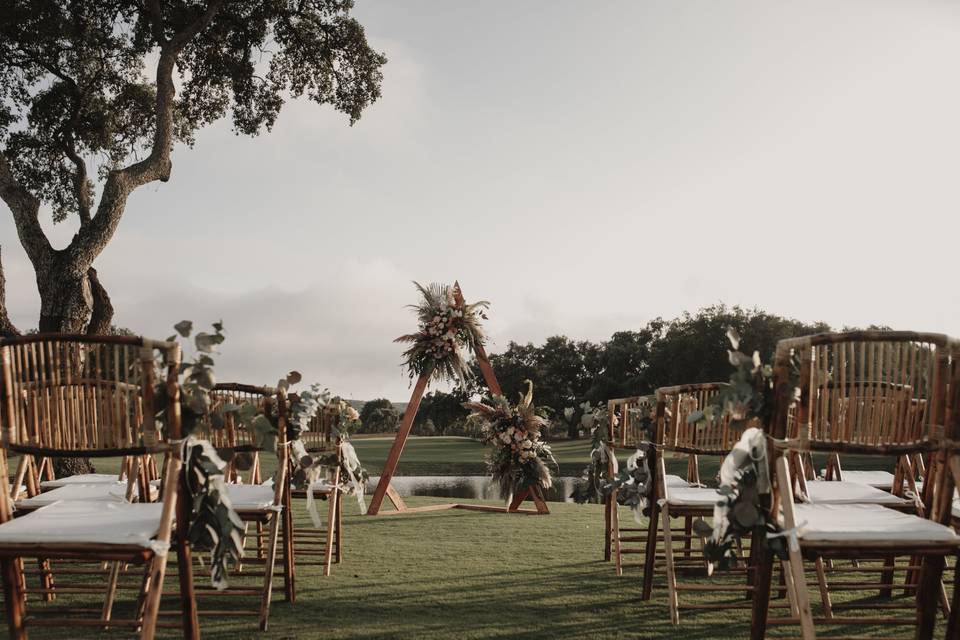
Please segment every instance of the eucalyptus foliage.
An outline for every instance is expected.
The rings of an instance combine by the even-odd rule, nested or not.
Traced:
[[[266,418],[257,414],[257,410],[251,405],[215,405],[211,397],[216,381],[214,371],[214,348],[225,340],[222,322],[213,323],[213,333],[199,332],[192,338],[196,353],[191,360],[182,363],[180,369],[180,403],[182,432],[184,437],[184,471],[191,509],[188,539],[193,550],[210,552],[212,584],[219,589],[226,588],[229,563],[238,561],[243,555],[244,524],[234,509],[227,496],[224,475],[225,463],[208,441],[192,437],[202,422],[206,421],[214,428],[223,428],[226,421],[225,414],[233,412],[239,422],[251,422]],[[167,399],[167,388],[162,375],[157,375],[158,383],[154,392],[156,417],[165,427]],[[174,326],[178,333],[168,339],[189,338],[193,330],[193,322],[183,321]]]
[[[458,382],[463,387],[472,374],[466,355],[484,344],[485,337],[479,320],[487,318],[484,311],[489,305],[485,300],[468,305],[459,298],[457,288],[434,283],[426,287],[414,282],[424,299],[417,305],[410,305],[416,311],[419,323],[418,332],[397,337],[394,342],[411,344],[403,354],[410,379],[425,375],[435,380]]]

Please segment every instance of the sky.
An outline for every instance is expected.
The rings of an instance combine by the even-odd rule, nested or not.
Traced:
[[[203,326],[222,318],[229,335],[218,361],[219,379],[270,384],[291,368],[347,397],[406,399],[409,385],[394,337],[415,330],[413,282],[460,282],[468,300],[490,300],[490,350],[558,334],[599,341],[618,331],[722,302],[837,326],[871,324],[960,335],[960,297],[949,281],[957,272],[960,192],[960,4],[949,2],[865,0],[793,2],[764,0],[560,1],[357,0],[354,15],[365,25],[370,44],[387,55],[382,96],[352,128],[343,114],[306,102],[287,103],[270,135],[237,137],[226,120],[201,132],[195,149],[175,148],[171,181],[135,191],[113,241],[95,263],[116,309],[115,323],[160,339],[182,318]],[[0,210],[0,230],[11,317],[22,328],[36,325],[39,307],[34,276],[6,209]],[[45,226],[56,246],[65,246],[75,231],[72,221],[53,226],[46,214]]]

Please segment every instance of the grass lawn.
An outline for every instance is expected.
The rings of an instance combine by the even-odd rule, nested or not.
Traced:
[[[477,441],[462,437],[420,437],[412,436],[407,440],[397,471],[398,475],[483,475],[487,473],[484,459],[489,447]],[[590,456],[590,439],[560,440],[550,444],[560,465],[562,475],[579,475]],[[357,437],[352,440],[359,458],[372,475],[379,473],[395,438],[388,436]]]
[[[539,638],[744,638],[749,630],[748,610],[683,612],[680,628],[670,626],[662,575],[652,602],[639,601],[639,569],[629,569],[623,578],[615,577],[612,565],[602,561],[602,519],[599,505],[552,504],[550,516],[487,514],[457,510],[395,517],[359,516],[356,502],[345,503],[345,560],[325,579],[316,567],[298,569],[298,601],[294,606],[284,602],[277,591],[268,633],[257,632],[255,618],[201,617],[203,638],[230,640],[245,638],[281,639],[458,638],[474,639]],[[890,636],[890,631],[866,624],[833,630],[832,635]],[[200,605],[218,609],[255,608],[252,598],[203,600]],[[35,629],[30,638],[95,637],[72,630]],[[700,570],[699,583],[739,585],[740,579],[721,575],[708,580]],[[777,627],[771,637],[798,637],[796,627]],[[871,595],[847,591],[834,596],[839,601]],[[412,506],[440,502],[439,498],[410,498]],[[298,525],[308,525],[301,503],[296,506]],[[117,604],[116,617],[129,616],[129,606]],[[701,596],[686,592],[683,602],[702,602]],[[865,581],[865,574],[847,574],[841,579]],[[631,522],[629,513],[622,510],[622,521]],[[718,597],[736,598],[732,590]],[[126,637],[121,631],[105,637]],[[177,637],[167,629],[162,637]],[[48,605],[34,604],[35,612]],[[163,609],[174,604],[169,598]]]

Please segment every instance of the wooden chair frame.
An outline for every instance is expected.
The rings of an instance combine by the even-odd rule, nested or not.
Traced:
[[[267,507],[247,507],[235,504],[234,508],[242,520],[257,527],[253,536],[257,549],[257,561],[263,563],[263,582],[259,590],[260,606],[256,612],[261,630],[266,630],[268,626],[274,579],[278,557],[278,544],[282,544],[281,569],[284,579],[284,592],[286,601],[295,603],[296,589],[293,519],[291,511],[287,437],[286,393],[270,387],[233,383],[218,383],[212,392],[216,401],[259,400],[266,411],[276,406],[279,434],[277,443],[278,475],[275,480],[273,503]],[[237,425],[231,416],[227,414],[223,430],[217,430],[203,424],[205,434],[220,451],[252,454],[254,458],[247,484],[259,484],[260,476],[259,454],[263,451],[253,442],[253,435]],[[197,589],[198,595],[239,596],[251,596],[251,589],[229,587],[224,590],[214,592],[207,588]],[[236,484],[242,484],[242,474],[232,459],[224,474]],[[213,610],[200,610],[199,615],[224,615],[225,611]],[[247,559],[238,568],[253,561]]]
[[[331,487],[325,490],[318,490],[308,487],[301,489],[291,490],[292,497],[306,499],[308,491],[312,491],[327,501],[327,525],[325,529],[295,530],[294,535],[294,547],[298,541],[301,548],[297,554],[308,558],[300,561],[301,566],[321,566],[323,576],[330,576],[333,563],[341,563],[343,559],[342,492],[340,488],[340,470],[338,466]],[[312,454],[335,453],[339,462],[341,455],[340,448],[342,440],[332,438],[332,429],[335,416],[334,412],[321,409],[311,421],[308,429],[301,434],[307,451]]]
[[[771,497],[770,510],[774,517],[782,508],[784,529],[794,531],[798,524],[795,512],[790,454],[820,451],[830,454],[848,453],[910,457],[925,453],[942,459],[942,442],[958,432],[956,396],[960,380],[960,369],[957,365],[958,343],[945,335],[907,332],[857,331],[814,335],[779,341],[774,364],[775,406],[772,425],[768,425],[771,477],[776,477],[777,490]],[[933,636],[945,556],[956,553],[958,543],[928,540],[859,540],[818,542],[799,535],[790,539],[786,579],[794,617],[776,623],[799,619],[804,640],[817,637],[803,567],[804,557],[858,559],[904,555],[919,559],[921,568],[917,596],[916,638],[925,640]],[[912,390],[927,403],[923,420],[907,420],[907,407],[888,413],[875,410],[876,402],[860,416],[842,421],[837,409],[844,396],[831,393],[824,381],[838,379],[842,385],[846,376],[854,384],[892,377],[897,384],[917,381],[925,388]],[[941,464],[932,464],[924,483],[923,504],[929,518],[941,524],[949,523],[949,502],[953,494],[953,483]],[[766,636],[773,558],[766,551],[757,555],[751,639],[760,640]],[[856,617],[845,620],[835,616],[821,620],[833,624],[852,623],[899,624],[901,619]],[[800,398],[795,407],[790,363],[795,353],[800,359]]]
[[[656,398],[653,394],[649,395],[612,399],[608,401],[607,447],[608,461],[606,472],[609,479],[614,477],[616,470],[615,459],[618,450],[627,451],[634,449],[642,443],[642,434],[632,412],[641,407],[647,407],[653,414],[656,406]],[[624,567],[623,555],[643,553],[646,545],[646,529],[639,526],[621,527],[617,505],[617,496],[614,492],[604,498],[604,561],[614,560],[616,576],[622,576]],[[632,543],[638,547],[630,547]]]
[[[687,417],[694,408],[703,408],[727,383],[699,383],[660,388],[656,392],[657,444],[652,464],[656,478],[646,541],[645,563],[641,599],[646,600],[651,598],[658,551],[662,549],[667,580],[669,609],[672,624],[679,624],[680,604],[677,565],[674,546],[675,531],[670,518],[681,517],[688,522],[695,518],[708,518],[713,516],[713,506],[671,504],[664,457],[672,453],[688,455],[688,479],[699,485],[699,456],[726,456],[740,437],[740,433],[731,428],[728,419],[724,418],[702,427],[687,423]],[[706,561],[692,561],[692,540],[697,536],[686,525],[682,537],[684,544],[683,554],[685,562],[695,562],[706,570]],[[683,590],[730,591],[730,587],[710,585],[684,585]],[[698,604],[689,607],[700,609],[718,607],[731,608],[727,605]],[[748,592],[751,587],[748,580],[743,589]],[[750,607],[746,604],[737,606]]]
[[[0,364],[2,371],[3,448],[27,457],[120,457],[173,452],[167,459],[161,515],[156,542],[173,546],[180,561],[189,569],[180,573],[181,622],[184,638],[199,638],[190,562],[191,554],[186,535],[189,524],[190,504],[180,496],[185,484],[177,441],[181,436],[179,385],[180,347],[174,343],[119,336],[101,337],[64,334],[39,334],[0,341]],[[108,627],[127,626],[140,629],[140,638],[151,639],[155,634],[168,554],[129,544],[65,543],[36,543],[22,544],[0,543],[0,554],[6,618],[11,639],[26,639],[28,626],[104,626],[104,619],[58,617],[42,619],[27,618],[22,566],[23,557],[53,558],[136,564],[149,567],[141,596],[142,615],[136,620],[110,620]],[[162,356],[165,371],[167,432],[160,438],[153,417],[154,368],[157,354]],[[5,456],[0,456],[3,489],[0,493],[0,523],[9,521],[13,515]],[[140,375],[137,386],[118,391],[120,382],[132,370]],[[95,376],[79,384],[73,378],[92,369]],[[28,405],[38,410],[27,412]]]

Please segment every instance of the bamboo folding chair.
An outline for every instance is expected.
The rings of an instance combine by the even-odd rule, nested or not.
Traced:
[[[263,578],[259,589],[231,586],[218,591],[206,586],[197,586],[197,596],[241,597],[258,596],[261,604],[257,610],[225,610],[199,609],[199,615],[249,615],[258,617],[261,631],[267,629],[277,562],[281,563],[286,601],[295,600],[294,555],[292,549],[292,522],[289,505],[288,447],[286,421],[286,396],[284,392],[268,387],[231,383],[217,383],[212,393],[212,403],[252,403],[266,415],[274,415],[278,418],[277,473],[273,483],[261,483],[260,448],[254,443],[253,434],[239,426],[228,412],[223,428],[216,428],[208,421],[201,421],[197,434],[208,439],[222,453],[232,454],[225,470],[227,495],[239,517],[246,523],[255,527],[253,536],[245,536],[244,543],[252,538],[257,550],[256,557],[243,560],[231,574],[231,581],[243,578]],[[263,573],[250,571],[246,565],[262,565]],[[240,457],[251,456],[249,468],[239,463]],[[278,559],[278,544],[282,539],[282,556]],[[244,472],[249,473],[246,483],[242,481]]]
[[[309,491],[327,502],[327,519],[325,527],[315,529],[307,528],[299,528],[293,533],[296,550],[301,566],[322,566],[322,575],[330,576],[333,563],[341,563],[343,558],[342,519],[342,501],[343,493],[340,488],[340,469],[338,464],[331,482],[324,478],[318,479],[308,488],[292,490],[292,497],[307,499]],[[334,454],[339,464],[341,456],[341,439],[333,436],[333,426],[339,411],[322,407],[310,421],[309,428],[300,434],[306,449],[309,454]]]
[[[951,509],[936,507],[948,493],[944,487],[943,464],[930,466],[923,489],[923,505],[927,518],[877,504],[796,504],[790,457],[799,453],[847,454],[912,457],[923,453],[938,456],[944,438],[956,434],[958,417],[952,396],[960,382],[956,361],[958,343],[944,335],[907,332],[863,331],[821,334],[779,341],[774,366],[776,395],[773,422],[768,429],[773,438],[771,470],[775,470],[777,490],[771,499],[771,514],[781,521],[788,542],[789,560],[784,563],[787,591],[793,614],[791,618],[768,620],[769,588],[773,561],[768,551],[758,555],[751,638],[764,638],[768,623],[799,622],[804,640],[816,638],[814,623],[915,627],[915,637],[925,639],[933,637],[945,556],[956,554],[960,538],[946,523]],[[917,618],[836,616],[826,609],[825,615],[814,618],[804,575],[804,558],[820,562],[824,559],[887,559],[898,556],[910,557],[918,567],[919,575],[916,598]],[[792,361],[799,359],[800,400],[795,401],[791,379]],[[924,410],[918,415],[914,408],[922,405]]]
[[[654,414],[656,407],[656,398],[652,395],[614,399],[608,400],[607,449],[607,475],[611,480],[617,472],[616,451],[633,451],[656,434],[646,434],[642,428],[640,414],[644,412]],[[620,523],[616,491],[604,499],[604,561],[614,560],[616,575],[622,576],[624,567],[645,566],[642,562],[625,564],[622,556],[632,554],[643,554],[646,548],[646,537],[647,529],[639,526],[622,527]],[[676,475],[666,475],[667,486],[680,487],[689,486],[689,482]],[[690,534],[692,527],[692,518],[686,518],[684,528],[676,530],[678,535]]]
[[[0,341],[0,365],[2,372],[3,449],[25,459],[67,457],[134,457],[164,453],[167,457],[162,503],[131,503],[125,500],[61,500],[14,517],[14,506],[6,487],[0,494],[0,552],[6,616],[11,638],[27,638],[27,627],[139,627],[141,638],[154,638],[169,547],[173,541],[180,562],[190,567],[190,549],[185,541],[191,505],[181,497],[182,477],[179,383],[180,350],[178,344],[131,337],[99,337],[59,334],[39,334]],[[30,558],[140,565],[146,568],[134,619],[109,620],[114,592],[109,587],[103,611],[97,618],[77,617],[71,609],[48,617],[27,616],[23,558]],[[182,572],[179,585],[181,625],[185,638],[199,638],[191,571]],[[165,366],[166,431],[158,434],[154,403],[157,359]],[[1,469],[0,476],[7,483],[7,468]],[[40,592],[49,592],[51,585],[45,583]]]
[[[656,477],[654,499],[648,528],[642,596],[645,601],[651,597],[657,561],[662,548],[667,584],[671,622],[678,625],[680,609],[749,608],[747,601],[682,605],[679,600],[680,591],[747,592],[752,588],[747,581],[740,587],[709,585],[679,584],[679,568],[707,572],[706,558],[693,556],[692,541],[698,537],[692,530],[677,536],[671,524],[671,518],[707,518],[713,516],[713,510],[720,497],[716,489],[701,487],[699,473],[699,456],[725,457],[740,438],[742,429],[733,429],[727,416],[700,425],[687,423],[691,413],[708,405],[718,392],[725,387],[726,383],[703,383],[660,388],[656,391],[658,443],[654,464]],[[671,486],[666,473],[665,457],[669,454],[687,455],[692,484],[688,486]],[[684,544],[679,550],[674,546],[678,539]],[[748,571],[746,567],[736,569],[736,573]]]

